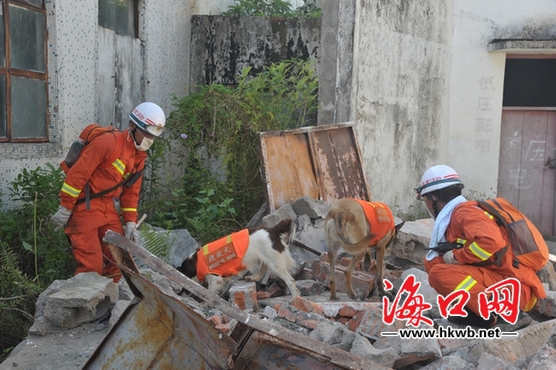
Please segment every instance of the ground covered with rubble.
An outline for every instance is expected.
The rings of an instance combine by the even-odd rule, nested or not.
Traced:
[[[330,272],[323,227],[327,204],[308,198],[302,198],[254,222],[270,226],[285,218],[296,219],[297,231],[290,250],[298,265],[294,278],[302,296],[292,299],[284,283],[267,275],[257,283],[245,281],[239,276],[229,284],[223,298],[259,319],[274,323],[298,333],[371,360],[387,368],[402,369],[522,369],[535,370],[556,368],[556,275],[551,261],[539,274],[547,291],[547,298],[539,301],[531,313],[532,323],[518,331],[519,336],[509,336],[498,339],[403,339],[398,336],[386,336],[382,333],[394,332],[407,327],[407,321],[396,320],[390,325],[384,324],[382,300],[376,294],[376,279],[374,266],[368,271],[357,270],[353,276],[353,285],[361,300],[352,301],[345,292],[343,272],[352,257],[342,253],[335,272],[339,299],[331,303],[327,283]],[[93,273],[85,273],[65,281],[56,281],[39,297],[34,324],[26,340],[13,350],[9,358],[0,365],[0,369],[80,369],[116,323],[131,301],[137,299],[123,280],[118,285]],[[437,326],[447,327],[436,306],[436,293],[430,286],[421,262],[432,231],[433,220],[428,219],[404,223],[395,245],[386,253],[386,278],[393,283],[394,293],[409,275],[421,284],[418,293],[433,307],[424,313]],[[237,324],[236,320],[202,301],[162,274],[146,265],[139,265],[141,274],[154,283],[165,293],[174,296],[191,308],[224,334],[231,334]],[[167,232],[159,230],[171,240],[172,248],[167,262],[175,268],[199,246],[186,230]]]

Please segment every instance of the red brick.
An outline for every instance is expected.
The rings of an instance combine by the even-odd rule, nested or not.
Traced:
[[[348,317],[350,318],[356,315],[359,311],[347,304],[344,304],[340,309],[338,313],[339,316]]]
[[[214,325],[216,327],[222,324],[222,317],[220,315],[216,315],[211,317],[210,317],[206,320],[208,321]]]
[[[273,284],[267,287],[266,287],[265,291],[270,293],[271,294],[270,297],[277,297],[285,295],[283,290],[278,284],[274,283]]]
[[[308,312],[312,312],[317,313],[322,315],[323,311],[322,306],[314,302],[308,300],[302,297],[297,297],[292,300],[291,305],[295,308],[301,311]]]
[[[267,299],[272,297],[270,292],[264,291],[257,291],[257,299],[260,300]]]
[[[277,311],[278,316],[283,318],[291,322],[296,322],[296,319],[297,313],[293,311],[293,310],[290,305],[286,304],[282,304],[278,310]]]
[[[233,294],[233,302],[238,306],[240,310],[245,310],[246,306],[245,305],[246,298],[245,300],[245,293],[247,292],[242,291],[238,291]]]
[[[337,319],[337,323],[338,322],[346,326],[347,328],[347,325],[350,320],[350,318],[344,317],[338,317]]]
[[[296,318],[296,324],[312,330],[317,326],[320,320],[319,319],[315,314],[299,313]]]
[[[231,325],[228,323],[224,324],[223,324],[216,326],[216,329],[218,329],[225,333],[225,334],[229,334],[231,330]]]
[[[362,311],[357,314],[349,321],[347,325],[348,329],[354,332],[356,332],[360,325],[365,313],[366,312]]]
[[[371,293],[374,288],[375,282],[375,276],[359,271],[354,271],[352,274],[352,286],[355,291],[359,290],[362,297],[366,297]],[[311,266],[315,275],[315,280],[319,281],[322,283],[328,284],[329,278],[330,267],[328,263],[317,260],[313,260]],[[338,292],[346,293],[347,291],[344,272],[346,268],[337,264],[335,273],[336,283],[336,288]]]

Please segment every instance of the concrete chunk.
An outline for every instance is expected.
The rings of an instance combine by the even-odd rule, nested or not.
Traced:
[[[92,322],[108,318],[113,307],[119,296],[118,287],[112,280],[101,276],[96,273],[81,273],[59,285],[56,292],[48,291],[43,292],[46,296],[44,304],[37,308],[36,317],[41,319],[35,322],[29,333],[43,335],[61,329],[70,329]]]
[[[343,325],[339,323],[326,320],[321,321],[309,335],[309,337],[331,345],[335,346],[349,352],[356,334],[352,332]]]
[[[372,360],[378,363],[388,367],[392,367],[396,359],[397,355],[397,351],[393,348],[387,348],[383,349],[375,348],[369,341],[369,340],[359,335],[356,335],[353,341],[352,346],[350,352],[359,356],[367,358]]]

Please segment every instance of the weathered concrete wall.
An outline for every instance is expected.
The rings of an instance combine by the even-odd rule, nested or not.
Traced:
[[[182,97],[187,93],[186,89],[189,79],[189,70],[191,15],[200,13],[218,14],[226,10],[233,0],[159,0],[139,2],[139,38],[126,41],[127,36],[119,36],[110,31],[98,27],[98,1],[53,0],[46,2],[48,38],[47,46],[49,110],[50,116],[50,142],[42,144],[15,144],[7,143],[0,145],[0,190],[4,206],[11,207],[7,197],[7,187],[24,168],[31,169],[50,163],[57,165],[62,159],[74,139],[86,124],[102,119],[104,124],[124,120],[131,109],[143,99],[156,102],[169,114],[172,109],[172,93]],[[132,56],[142,60],[137,63],[126,63],[120,59],[116,66],[110,64],[118,58],[100,58],[101,53],[100,46],[113,44],[113,55]],[[118,83],[110,85],[106,80],[118,76]],[[136,65],[144,66],[139,72]]]
[[[318,60],[318,53],[320,42],[320,18],[285,18],[251,17],[199,16],[192,17],[191,44],[190,87],[200,84],[220,83],[225,84],[233,84],[238,83],[236,79],[245,67],[252,67],[252,73],[260,72],[271,63],[293,58]]]
[[[451,75],[449,132],[447,157],[439,157],[438,161],[443,161],[455,168],[463,179],[469,195],[487,197],[495,195],[498,182],[501,120],[505,59],[505,53],[488,53],[488,43],[496,39],[537,39],[556,40],[556,2],[549,0],[532,0],[528,1],[510,0],[483,1],[479,0],[455,0],[452,54],[452,71]]]
[[[446,158],[446,147],[449,95],[452,7],[451,2],[428,0],[409,1],[405,0],[388,1],[380,0],[357,2],[355,28],[352,106],[351,116],[354,121],[369,183],[372,193],[373,200],[386,202],[396,211],[418,213],[412,206],[418,205],[412,192],[426,168],[441,158]]]
[[[321,54],[319,66],[319,97],[318,120],[319,124],[342,123],[350,120],[352,80],[353,67],[355,12],[356,4],[355,0],[330,0],[322,3],[321,50]]]

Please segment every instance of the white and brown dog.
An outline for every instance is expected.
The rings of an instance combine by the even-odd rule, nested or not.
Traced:
[[[216,294],[221,294],[229,278],[245,270],[252,273],[244,279],[250,281],[259,281],[267,271],[284,281],[289,289],[291,294],[294,298],[301,295],[290,272],[296,265],[289,251],[289,245],[295,233],[294,222],[290,219],[285,219],[273,227],[262,227],[245,229],[207,244],[200,248],[193,254],[186,259],[178,270],[190,278],[196,278],[202,283],[207,283],[208,290]]]
[[[345,272],[345,280],[349,297],[357,300],[351,281],[353,269],[374,248],[376,252],[376,259],[378,286],[379,294],[386,295],[383,284],[384,272],[384,261],[385,251],[394,241],[403,222],[396,226],[392,212],[386,204],[378,202],[369,202],[345,197],[334,202],[329,211],[325,220],[325,230],[330,268],[330,280],[331,300],[337,300],[335,277],[335,265],[338,251],[341,246],[346,252],[354,257]]]

